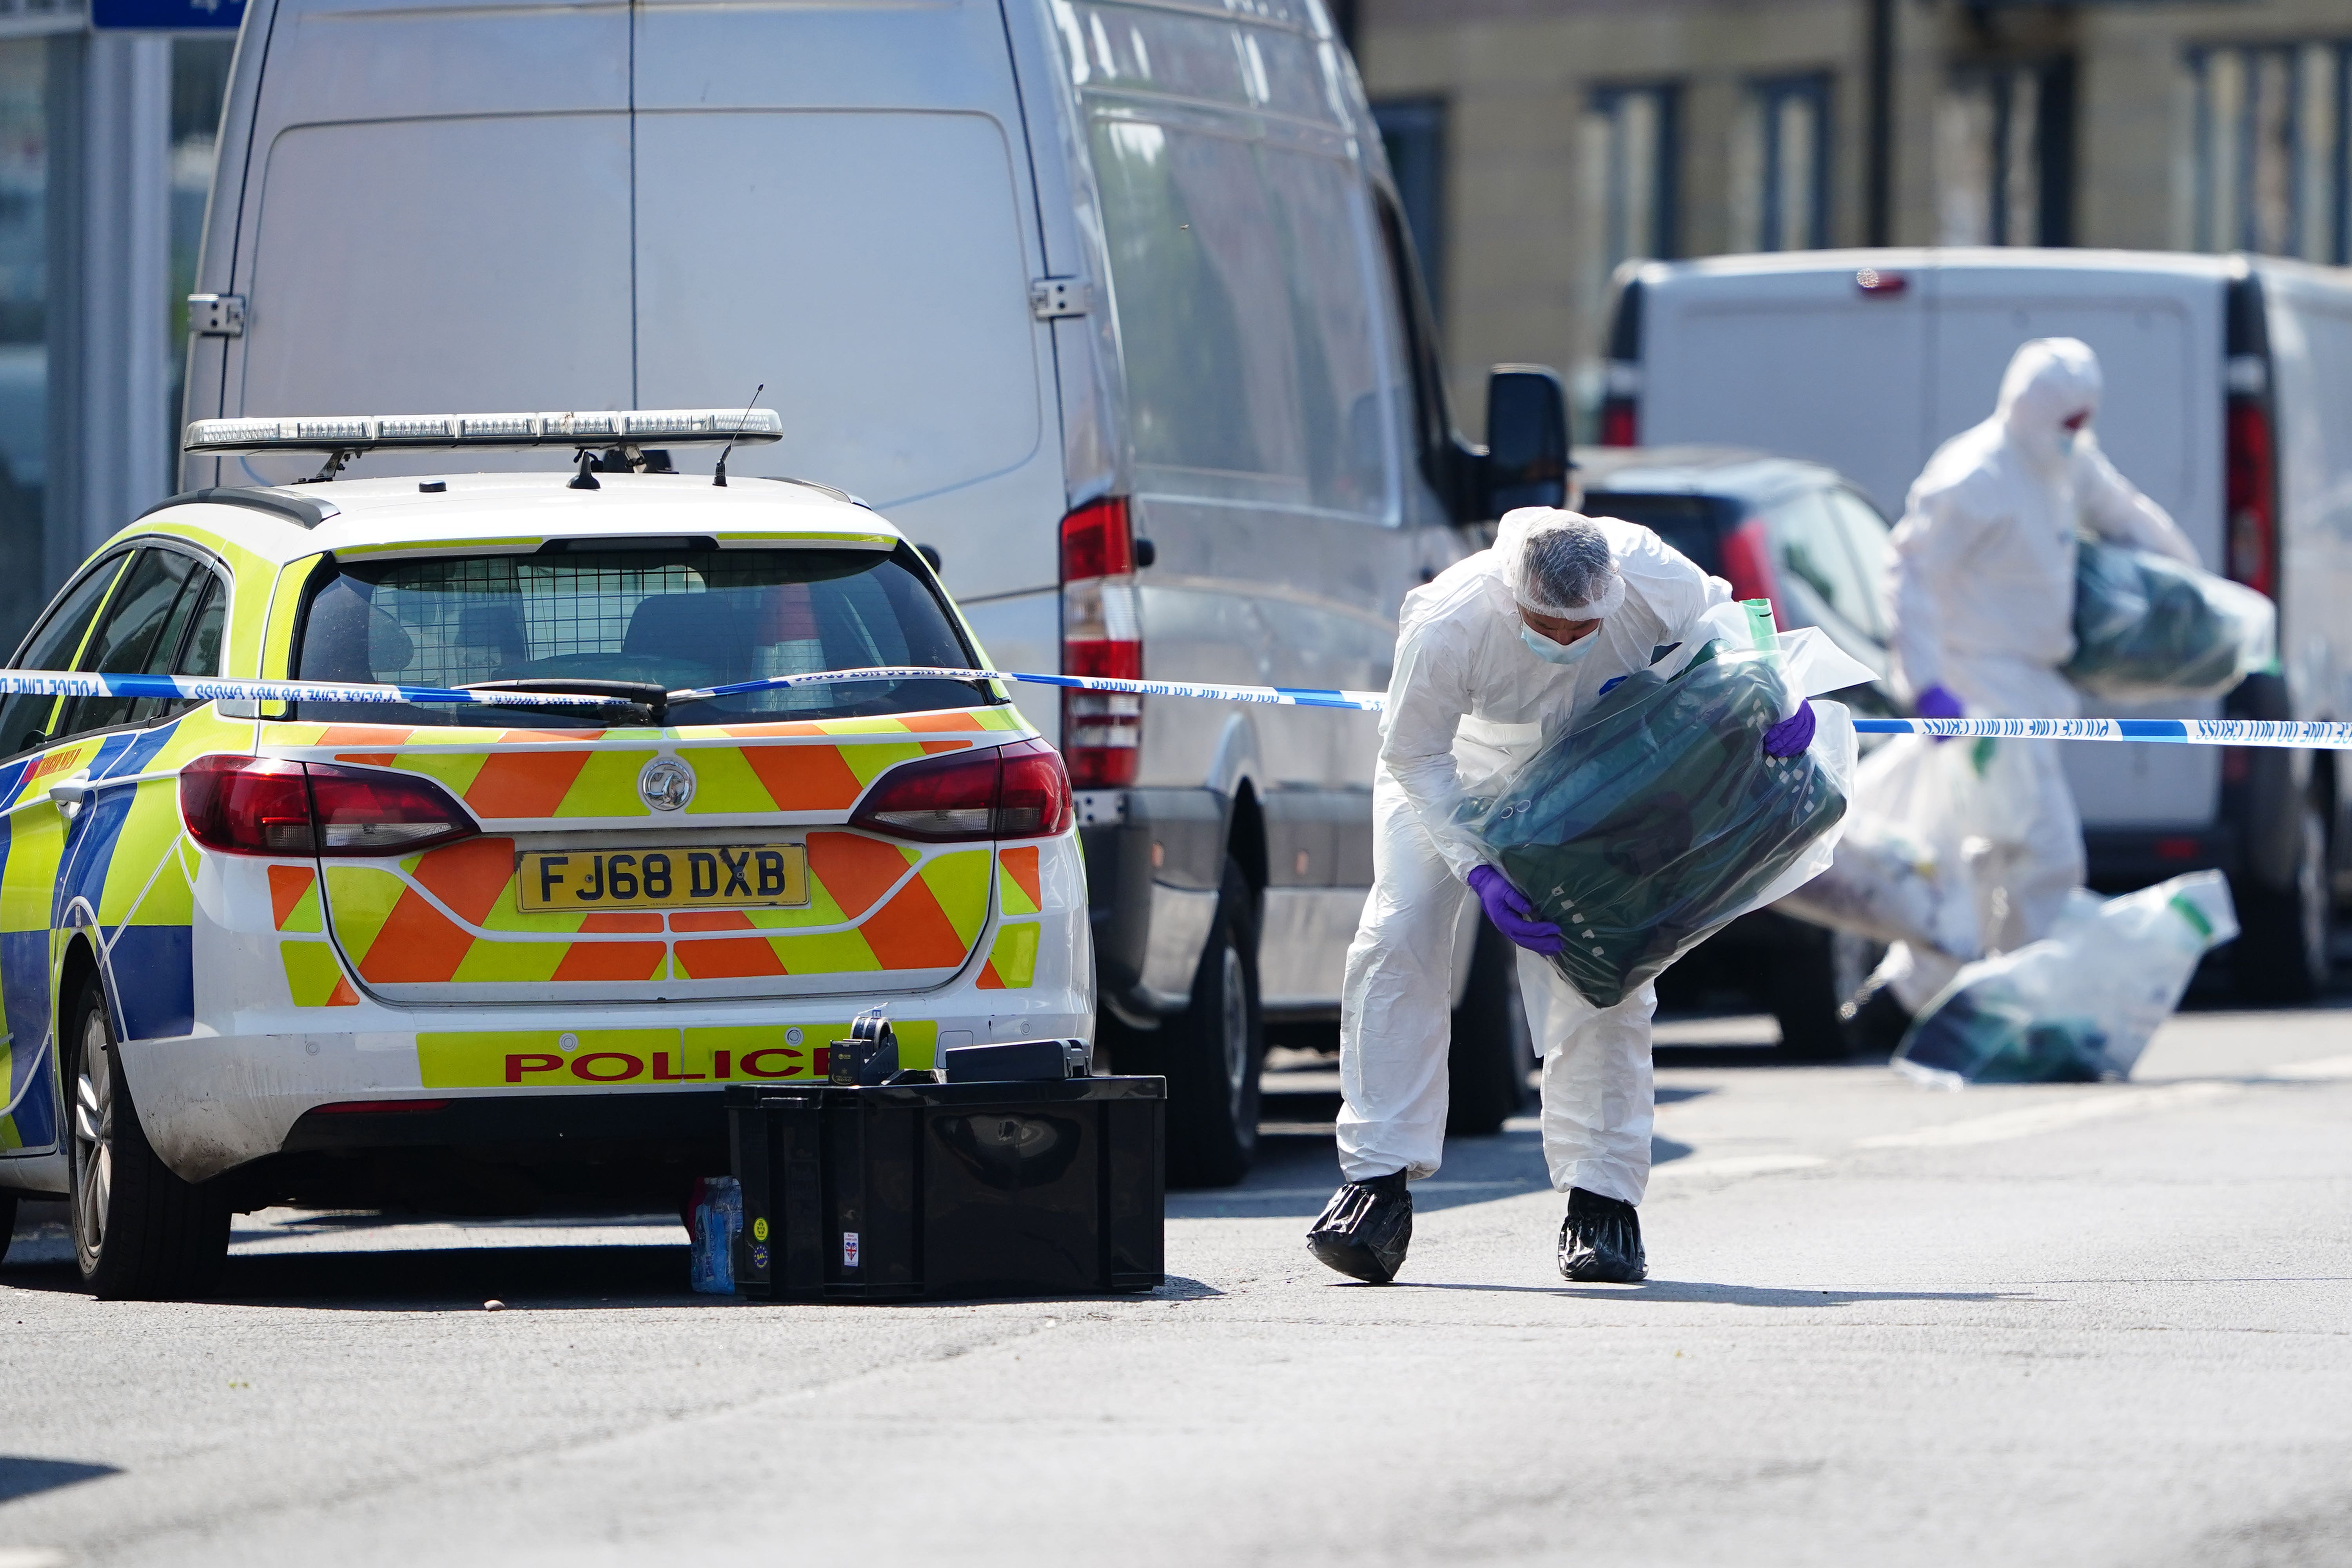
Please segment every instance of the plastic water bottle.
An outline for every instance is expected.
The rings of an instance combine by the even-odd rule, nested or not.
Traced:
[[[732,1271],[732,1245],[741,1227],[741,1199],[740,1183],[730,1175],[698,1179],[695,1196],[690,1272],[691,1289],[699,1293],[733,1294],[736,1289]]]

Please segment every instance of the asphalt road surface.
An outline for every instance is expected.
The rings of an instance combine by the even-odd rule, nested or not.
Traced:
[[[1319,1270],[1298,1238],[1336,1177],[1322,1099],[1304,1093],[1246,1188],[1171,1200],[1169,1286],[1150,1299],[871,1308],[757,1306],[685,1294],[686,1247],[674,1222],[410,1223],[278,1212],[240,1221],[226,1303],[98,1305],[77,1294],[52,1211],[31,1213],[0,1279],[0,1568],[78,1563],[1160,1563],[1527,1561],[1584,1563],[2344,1564],[2352,1545],[2352,1012],[2190,1015],[2167,1026],[2132,1084],[1927,1092],[1874,1065],[1780,1068],[1724,1024],[1662,1050],[1659,1166],[1644,1215],[1654,1279],[1643,1287],[1566,1287],[1550,1259],[1562,1202],[1544,1188],[1532,1126],[1455,1145],[1440,1177],[1418,1186],[1417,1239],[1401,1287],[1361,1288]]]

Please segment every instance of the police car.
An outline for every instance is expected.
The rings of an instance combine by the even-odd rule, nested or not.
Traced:
[[[1063,763],[991,679],[918,673],[779,686],[771,678],[829,671],[987,668],[974,637],[920,553],[869,509],[815,484],[667,473],[666,447],[776,437],[775,416],[688,412],[198,422],[190,451],[320,450],[323,478],[381,447],[538,446],[575,448],[580,468],[198,490],[165,500],[111,540],[67,585],[19,648],[12,668],[274,679],[467,693],[471,702],[12,693],[0,701],[0,994],[7,1034],[0,1194],[67,1194],[82,1278],[106,1296],[200,1293],[217,1274],[231,1212],[278,1203],[502,1211],[558,1199],[672,1203],[693,1176],[725,1167],[720,1085],[823,1075],[829,1046],[864,1009],[887,1007],[908,1066],[962,1042],[1091,1035],[1095,999],[1084,879]]]

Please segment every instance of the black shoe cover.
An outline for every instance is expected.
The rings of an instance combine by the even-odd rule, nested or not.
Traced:
[[[1404,1260],[1412,1234],[1412,1204],[1404,1171],[1360,1182],[1349,1182],[1339,1188],[1307,1234],[1307,1246],[1317,1259],[1336,1271],[1371,1284],[1391,1283]]]
[[[1646,1266],[1635,1205],[1573,1187],[1559,1237],[1558,1261],[1561,1275],[1574,1282],[1635,1283],[1646,1278]]]

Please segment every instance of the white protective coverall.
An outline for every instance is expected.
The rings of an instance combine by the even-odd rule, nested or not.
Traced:
[[[2030,340],[2017,351],[2003,376],[1993,416],[1944,443],[1915,482],[1891,543],[1895,658],[1912,697],[1940,685],[1958,698],[1970,718],[2070,718],[2079,713],[2078,694],[2058,669],[2074,655],[2073,616],[2078,528],[2197,565],[2196,552],[2168,514],[2117,472],[2085,424],[2069,445],[2066,420],[2095,413],[2103,384],[2095,353],[2078,339]],[[2017,807],[1978,876],[1988,951],[2008,951],[2045,935],[2085,872],[2080,822],[2055,742],[1999,742],[2001,766],[2023,771],[2008,792]],[[1897,944],[1879,973],[1907,1010],[1917,1013],[1958,970],[1948,956]]]
[[[1463,560],[1405,597],[1373,791],[1375,879],[1347,960],[1342,999],[1342,1110],[1337,1125],[1342,1175],[1353,1182],[1406,1170],[1417,1180],[1439,1169],[1446,1114],[1455,940],[1470,873],[1484,858],[1453,817],[1464,792],[1530,756],[1613,680],[1651,666],[1664,647],[1682,642],[1704,610],[1728,601],[1730,589],[1637,524],[1598,519],[1625,590],[1622,604],[1602,617],[1592,653],[1564,668],[1538,658],[1521,639],[1522,617],[1507,577],[1507,560],[1522,537],[1507,517],[1496,547]],[[1656,996],[1647,984],[1608,1010],[1596,1009],[1536,953],[1518,952],[1518,976],[1532,1040],[1543,1058],[1543,1144],[1552,1183],[1638,1205],[1649,1173],[1653,1108],[1651,1021]]]

